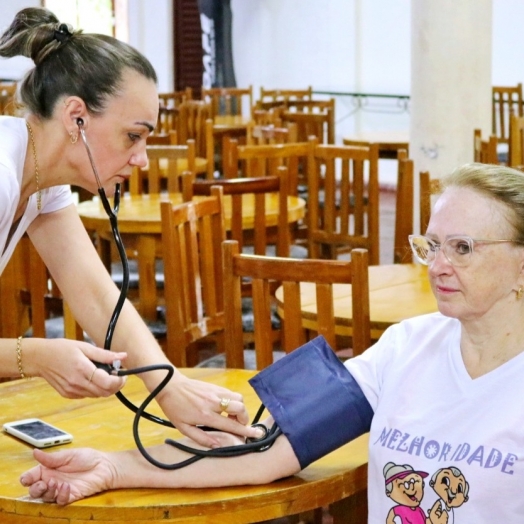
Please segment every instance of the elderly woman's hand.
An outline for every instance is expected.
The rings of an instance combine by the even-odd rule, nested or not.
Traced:
[[[30,376],[39,376],[43,378],[65,398],[107,397],[120,390],[125,383],[126,378],[111,376],[106,371],[97,368],[93,362],[111,364],[116,360],[126,359],[127,353],[118,353],[101,349],[86,342],[63,339],[23,339],[22,344],[22,360],[24,371]]]
[[[81,448],[77,449],[68,449],[53,453],[46,453],[38,449],[34,449],[34,457],[40,464],[22,474],[20,480],[22,485],[28,487],[30,496],[34,498],[40,498],[46,502],[55,502],[61,505],[65,505],[88,496],[111,488],[116,472],[109,455],[90,448]]]

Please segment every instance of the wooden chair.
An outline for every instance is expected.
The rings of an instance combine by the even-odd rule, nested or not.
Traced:
[[[198,359],[195,351],[187,351],[198,341],[216,334],[219,351],[224,351],[220,336],[224,326],[222,284],[222,265],[221,244],[225,237],[224,219],[222,208],[222,188],[215,186],[210,189],[211,197],[174,206],[169,202],[161,202],[163,255],[164,265],[166,269],[164,294],[165,298],[167,337],[165,352],[170,361],[177,366],[185,367],[196,364]]]
[[[480,129],[474,129],[474,162],[478,162],[488,164],[498,164],[499,162],[497,151],[498,141],[496,136],[491,135],[488,140],[482,140],[482,134]]]
[[[271,331],[271,283],[275,281],[283,282],[284,289],[282,350],[289,352],[306,343],[306,334],[302,326],[300,299],[300,282],[312,282],[316,284],[319,331],[333,348],[336,349],[335,324],[333,310],[333,283],[352,283],[353,325],[353,355],[361,354],[370,344],[368,263],[366,250],[358,249],[352,251],[351,261],[314,260],[310,259],[297,261],[289,258],[254,256],[240,254],[239,245],[234,241],[227,241],[223,243],[224,299],[228,307],[224,310],[225,330],[226,368],[241,368],[245,367],[241,311],[242,281],[251,278],[253,289],[253,294],[256,364],[256,369],[262,369],[273,363],[273,345],[268,335]]]
[[[293,143],[297,142],[297,129],[296,124],[290,124],[285,127],[278,127],[272,124],[268,125],[263,125],[257,124],[253,121],[248,125],[246,137],[246,145],[263,145],[276,144]]]
[[[419,192],[420,214],[420,230],[421,234],[425,234],[428,226],[431,213],[431,196],[440,192],[440,184],[438,179],[431,179],[428,171],[419,172]]]
[[[267,176],[259,178],[219,179],[214,181],[204,180],[197,180],[192,183],[192,192],[186,191],[185,198],[195,195],[208,195],[214,185],[220,185],[225,198],[232,198],[232,207],[231,225],[229,229],[228,238],[235,240],[242,250],[250,254],[284,257],[294,256],[298,258],[303,258],[302,250],[291,245],[290,225],[288,223],[288,209],[287,205],[288,185],[287,170],[282,165],[276,176]],[[247,344],[252,340],[252,326],[253,322],[252,305],[252,283],[246,280],[241,288],[244,299],[243,311],[244,331],[244,339]],[[278,227],[268,227],[265,212],[265,203],[267,198],[278,198],[279,204]],[[243,230],[242,224],[243,208],[248,205],[254,207],[254,217],[253,230]],[[270,335],[274,341],[279,338],[278,320],[274,320],[276,330]],[[212,359],[206,366],[216,367],[216,359]],[[271,291],[276,291],[276,282]]]
[[[169,92],[160,93],[158,94],[160,106],[162,108],[175,108],[179,106],[182,102],[193,99],[192,87],[186,87],[184,90]]]
[[[189,190],[188,176],[184,176],[184,199],[197,195],[209,195],[213,186],[217,185],[222,187],[223,194],[232,199],[232,209],[230,237],[238,242],[241,250],[245,245],[251,245],[254,253],[260,255],[271,254],[284,257],[290,256],[291,248],[290,235],[288,219],[288,207],[287,198],[289,194],[289,181],[286,168],[283,166],[278,169],[278,175],[253,178],[246,178],[207,180],[194,180]],[[279,206],[278,224],[275,233],[267,226],[265,212],[265,203],[267,198],[278,198]],[[246,204],[254,206],[254,221],[252,230],[244,230],[242,224],[243,208]]]
[[[335,116],[333,110],[328,109],[326,111],[314,112],[287,111],[283,112],[281,118],[284,125],[292,123],[296,125],[297,129],[297,141],[301,142],[306,141],[313,136],[317,138],[319,143],[328,144],[335,144]]]
[[[497,137],[499,144],[509,144],[510,136],[510,115],[523,116],[523,105],[522,84],[520,83],[515,86],[492,86],[492,134]]]
[[[196,170],[196,174],[205,174],[208,178],[212,177],[214,170],[214,153],[215,147],[213,133],[212,111],[210,105],[202,101],[194,100],[188,100],[180,104],[178,108],[177,135],[178,144],[185,144],[190,139],[195,140]]]
[[[307,87],[309,88],[303,89],[266,89],[263,87],[260,88],[260,102],[268,101],[272,101],[305,100],[312,100],[312,86]]]
[[[236,141],[232,140],[229,144],[224,162],[224,172],[225,178],[249,177],[259,177],[268,175],[275,175],[277,167],[285,165],[288,169],[288,175],[290,179],[290,194],[297,195],[299,191],[299,184],[307,182],[300,171],[301,167],[305,166],[311,145],[308,141],[304,142],[282,143],[240,146]]]
[[[256,106],[252,108],[251,116],[252,120],[255,125],[268,126],[272,125],[276,127],[282,127],[281,113],[286,110],[286,106],[281,104],[276,107],[273,107],[269,109],[261,109]]]
[[[169,136],[170,133],[175,133],[175,138],[178,122],[178,118],[179,112],[177,108],[171,107],[164,107],[160,106],[158,116],[157,123],[153,132],[148,138],[148,143],[151,136]]]
[[[129,190],[130,194],[154,193],[160,193],[163,189],[171,193],[182,192],[182,184],[181,179],[182,173],[190,172],[194,178],[196,174],[196,169],[195,144],[194,140],[188,140],[186,145],[147,145],[146,150],[148,158],[148,167],[144,170],[138,167],[133,167],[132,175],[129,180]]]
[[[308,161],[308,236],[309,258],[337,258],[340,248],[351,249],[361,247],[369,250],[369,261],[371,265],[379,265],[379,197],[378,174],[378,144],[371,144],[369,148],[360,147],[325,145],[315,144],[310,150]]]
[[[13,338],[22,335],[43,338],[68,338],[78,340],[84,340],[84,335],[82,330],[75,320],[68,306],[63,300],[60,292],[50,275],[43,261],[26,235],[20,241],[15,250],[0,279],[0,294],[2,298],[2,307],[0,311],[0,336],[7,338]]]
[[[202,88],[201,94],[202,100],[211,104],[211,113],[212,117],[220,115],[241,115],[246,112],[250,112],[253,105],[252,85],[247,88],[236,88],[232,87],[214,88]]]
[[[524,116],[511,115],[510,120],[510,136],[508,160],[508,166],[521,169],[524,167]]]
[[[413,213],[414,199],[414,187],[413,174],[414,170],[413,161],[407,158],[407,150],[399,150],[398,155],[398,169],[396,199],[395,224],[394,249],[394,263],[412,263],[411,249],[409,243],[408,236],[413,233],[414,225]]]

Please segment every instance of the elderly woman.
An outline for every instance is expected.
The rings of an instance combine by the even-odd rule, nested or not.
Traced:
[[[389,328],[373,347],[344,365],[362,392],[364,400],[372,408],[369,445],[369,522],[454,522],[521,522],[524,514],[524,430],[524,408],[519,400],[524,398],[524,173],[508,168],[491,165],[472,164],[459,168],[442,183],[443,191],[437,201],[425,235],[409,237],[416,258],[427,267],[440,312],[407,320]],[[236,458],[203,460],[176,472],[163,471],[148,464],[136,450],[113,454],[86,449],[67,450],[49,454],[34,450],[40,464],[20,477],[32,496],[65,504],[102,490],[126,487],[154,487],[213,486],[264,483],[299,471],[298,445],[282,435],[268,451]],[[185,455],[168,445],[150,450],[157,457],[172,461]]]
[[[147,59],[130,46],[108,36],[81,33],[60,22],[49,10],[29,7],[19,12],[10,26],[0,38],[0,57],[30,56],[35,64],[21,83],[20,96],[27,113],[25,118],[0,117],[0,275],[9,260],[18,241],[26,231],[70,305],[76,319],[100,348],[87,343],[63,339],[48,340],[36,338],[0,339],[0,377],[42,376],[64,397],[76,398],[110,395],[122,387],[124,380],[97,369],[92,361],[109,363],[126,357],[127,368],[170,363],[131,303],[125,303],[114,333],[112,352],[101,349],[107,326],[119,297],[119,291],[101,262],[79,218],[71,196],[70,183],[97,194],[99,184],[110,195],[116,184],[127,180],[134,166],[146,166],[146,139],[156,124],[159,106],[155,71]],[[253,438],[257,431],[244,426],[249,417],[240,395],[222,388],[189,379],[177,371],[157,400],[172,422],[183,432],[204,445],[215,446],[220,442],[195,426],[200,423]],[[142,374],[149,390],[153,390],[164,376],[164,372]],[[85,134],[98,174],[96,178],[81,133]],[[229,418],[220,416],[222,399],[227,401]]]

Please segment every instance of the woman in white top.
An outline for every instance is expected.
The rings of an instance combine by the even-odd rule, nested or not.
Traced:
[[[322,400],[304,379],[303,398],[313,397],[309,409],[300,410],[318,420],[333,403],[346,403],[346,420],[339,415],[323,422],[326,440],[342,426],[360,426],[360,432],[369,431],[368,507],[370,523],[458,523],[488,522],[521,523],[524,515],[524,379],[524,173],[503,166],[471,164],[458,169],[442,182],[443,192],[436,203],[425,235],[409,237],[416,259],[428,266],[429,279],[438,303],[439,313],[414,318],[390,327],[373,347],[345,364],[346,372],[337,381],[356,384],[347,388],[348,394],[332,395]],[[123,487],[155,487],[212,486],[263,483],[294,473],[318,456],[312,453],[305,457],[304,449],[313,450],[319,424],[295,435],[293,425],[301,426],[301,417],[288,423],[279,414],[286,409],[285,400],[272,414],[285,432],[268,451],[231,459],[204,459],[179,471],[167,472],[150,465],[136,450],[113,454],[89,449],[73,449],[50,454],[34,452],[41,464],[21,476],[31,495],[64,504],[102,490]],[[181,459],[179,451],[165,444],[150,452],[168,462]],[[270,394],[279,397],[278,384]]]
[[[25,118],[0,117],[0,275],[18,242],[26,231],[71,308],[75,317],[97,346],[67,339],[0,339],[0,376],[15,377],[22,375],[43,377],[63,396],[73,398],[111,395],[122,387],[123,380],[96,368],[92,361],[107,363],[124,358],[128,368],[168,362],[165,355],[131,304],[126,302],[116,327],[111,352],[102,349],[108,323],[120,293],[94,249],[72,202],[69,185],[76,185],[96,194],[98,187],[80,132],[80,123],[88,140],[101,185],[109,196],[113,194],[115,185],[128,179],[133,166],[146,166],[146,139],[156,124],[159,105],[155,71],[147,59],[127,44],[105,35],[85,34],[59,22],[52,12],[42,8],[30,8],[20,11],[0,39],[0,57],[22,56],[31,57],[35,64],[21,83],[19,96],[26,111]],[[189,379],[177,371],[157,400],[168,417],[181,431],[207,446],[217,445],[216,439],[197,428],[197,424],[209,425],[247,436],[256,436],[256,430],[245,426],[249,418],[240,395],[226,389]],[[165,375],[163,371],[142,374],[149,391],[155,388]],[[230,399],[227,411],[232,417],[221,417],[221,401]]]

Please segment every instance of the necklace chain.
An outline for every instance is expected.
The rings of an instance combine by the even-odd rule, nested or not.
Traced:
[[[39,185],[39,170],[35,144],[33,132],[29,122],[26,121],[26,123],[30,138],[32,147],[32,153],[34,162],[35,176],[37,195],[37,208],[40,212],[42,206],[41,197],[41,193]]]

